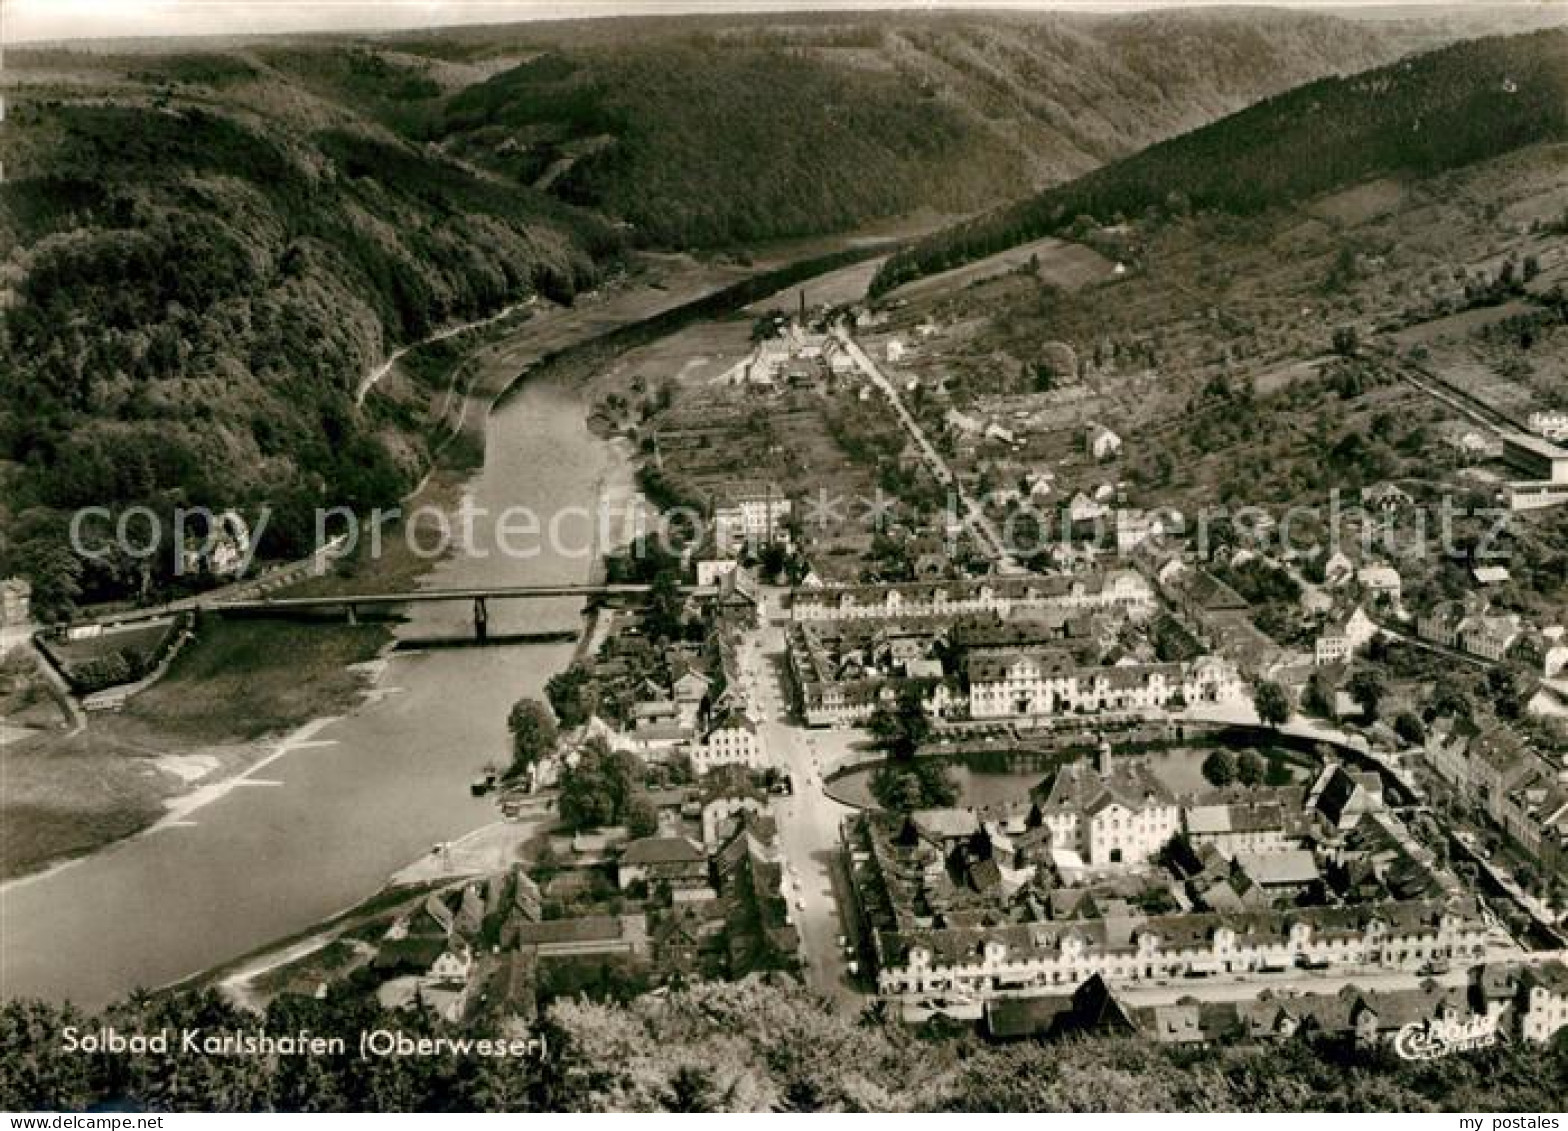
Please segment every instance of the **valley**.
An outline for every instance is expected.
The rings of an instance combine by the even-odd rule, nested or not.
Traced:
[[[1568,1061],[1568,29],[1521,15],[1221,9],[1107,15],[938,11],[607,19],[97,50],[32,47],[8,75],[0,213],[0,712],[0,1041],[6,1106],[378,1110],[1549,1110]],[[436,1039],[539,1038],[553,1051],[524,1061],[182,1060],[176,1070],[134,1050],[63,1068],[39,1052],[78,1020],[357,1036],[382,1027]],[[210,526],[157,554],[72,548],[82,508],[152,522],[207,507]]]

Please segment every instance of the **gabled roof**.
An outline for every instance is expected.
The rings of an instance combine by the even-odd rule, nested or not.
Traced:
[[[517,940],[521,946],[544,946],[553,944],[607,942],[618,941],[624,936],[624,925],[619,917],[606,915],[598,915],[521,924],[517,932]]]
[[[973,810],[958,808],[937,808],[912,811],[910,819],[918,833],[929,839],[944,840],[955,840],[972,836],[980,830],[979,820]]]
[[[740,708],[732,708],[722,713],[709,727],[708,734],[721,730],[744,730],[754,734],[757,730],[757,723]]]
[[[682,836],[654,837],[633,840],[625,846],[621,859],[622,865],[647,865],[680,863],[684,864],[705,862],[706,858],[703,848],[690,838]]]
[[[1282,885],[1304,885],[1317,881],[1320,877],[1313,854],[1309,851],[1299,849],[1277,852],[1236,852],[1236,863],[1246,875],[1259,884],[1265,886]]]

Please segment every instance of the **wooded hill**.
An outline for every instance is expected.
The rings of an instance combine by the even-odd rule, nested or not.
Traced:
[[[1568,29],[1462,43],[1349,77],[1315,81],[1014,205],[933,236],[889,261],[872,285],[881,294],[911,279],[950,268],[1042,236],[1145,216],[1203,211],[1254,213],[1381,176],[1428,176],[1501,155],[1526,146],[1568,138]]]
[[[527,62],[457,94],[426,132],[454,152],[629,222],[637,239],[661,245],[710,246],[839,230],[921,206],[961,213],[1080,173],[1299,82],[1388,60],[1397,53],[1379,31],[1316,15],[1253,11],[1102,18],[1049,16],[856,15],[703,20],[695,33],[683,21],[610,23],[590,34],[562,25],[533,31],[513,49],[537,51]],[[481,40],[446,52],[497,51],[501,45]]]
[[[563,302],[600,282],[632,246],[734,248],[772,237],[831,233],[920,206],[968,211],[1096,164],[1302,79],[1391,54],[1377,34],[1325,17],[1241,11],[1176,17],[761,17],[526,25],[361,41],[307,36],[165,54],[124,49],[10,51],[0,199],[0,573],[31,576],[39,614],[60,616],[78,599],[114,596],[160,583],[133,560],[85,566],[63,547],[68,513],[78,506],[277,506],[264,554],[298,552],[312,507],[388,503],[417,479],[431,459],[423,410],[376,396],[356,407],[355,384],[393,349],[443,324],[487,314],[533,293]]]

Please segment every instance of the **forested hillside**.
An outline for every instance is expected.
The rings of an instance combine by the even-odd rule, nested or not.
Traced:
[[[966,212],[1076,174],[1310,78],[1363,68],[1394,56],[1377,31],[1319,16],[1257,11],[1102,18],[1019,16],[855,16],[704,21],[700,35],[678,23],[605,27],[597,36],[541,28],[513,50],[543,49],[527,61],[453,97],[442,120],[427,129],[450,150],[630,222],[640,239],[658,244],[714,245],[835,230],[920,206]],[[484,40],[441,48],[448,56],[490,56],[502,44]]]
[[[968,212],[1121,154],[1301,79],[1370,62],[1391,50],[1366,29],[1311,16],[1243,12],[1176,17],[763,17],[528,25],[358,42],[305,38],[178,53],[38,50],[9,53],[0,196],[0,573],[31,576],[40,615],[65,615],[76,600],[155,592],[167,579],[149,562],[82,563],[63,548],[68,514],[76,507],[277,506],[262,552],[299,551],[312,506],[389,502],[417,478],[431,457],[424,412],[377,397],[355,405],[355,383],[392,349],[448,322],[484,315],[534,293],[567,302],[635,247],[740,249],[768,238],[832,233],[919,207]]]
[[[416,479],[426,457],[422,424],[373,401],[356,410],[352,396],[358,380],[397,343],[411,341],[448,320],[471,318],[535,291],[563,299],[595,281],[621,241],[608,223],[531,190],[474,172],[239,58],[134,60],[135,75],[95,68],[10,98],[0,220],[4,298],[0,354],[0,468],[8,511],[0,572],[32,576],[38,612],[54,616],[82,591],[98,595],[137,590],[149,579],[140,562],[116,559],[88,571],[62,549],[66,513],[81,506],[249,506],[265,499],[297,518],[270,526],[271,553],[296,552],[314,505],[388,503]],[[40,62],[50,69],[76,60],[58,57]],[[171,557],[147,565],[167,573]]]
[[[1568,139],[1568,30],[1462,43],[1348,78],[1327,78],[1287,92],[1203,128],[1162,143],[1028,200],[936,235],[890,260],[873,285],[878,292],[1045,235],[1089,223],[1109,224],[1144,214],[1207,211],[1254,213],[1382,175],[1431,175],[1504,154],[1528,145]]]
[[[1144,1034],[1113,1035],[1049,1044],[987,1045],[962,1026],[914,1031],[871,1014],[858,1018],[836,1014],[796,985],[749,981],[737,984],[702,984],[621,1005],[559,1000],[538,1025],[548,1047],[545,1057],[516,1060],[475,1055],[359,1059],[359,1033],[381,1027],[409,1036],[477,1036],[452,1031],[429,1011],[387,1013],[368,996],[282,997],[260,1018],[239,1011],[211,991],[134,1000],[93,1019],[40,1003],[6,1002],[0,1009],[0,1046],[13,1051],[0,1065],[0,1105],[7,1110],[291,1111],[836,1111],[1556,1111],[1568,1084],[1568,1043],[1550,1047],[1505,1045],[1426,1062],[1401,1061],[1390,1053],[1312,1044],[1306,1036],[1274,1045],[1186,1049],[1158,1044]],[[233,1032],[345,1038],[346,1054],[320,1056],[180,1055],[178,1034],[189,1028],[214,1038]],[[101,1024],[114,1024],[122,1034],[170,1032],[174,1054],[61,1055],[63,1026],[91,1033]]]

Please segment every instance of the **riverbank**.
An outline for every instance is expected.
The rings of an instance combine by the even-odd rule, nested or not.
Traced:
[[[0,736],[0,886],[40,876],[161,825],[170,817],[222,794],[287,745],[297,732],[350,712],[377,695],[375,680],[394,639],[390,624],[297,624],[279,621],[206,619],[163,676],[118,710],[92,713],[70,731],[38,729]],[[401,517],[383,528],[382,552],[373,554],[367,537],[327,571],[279,589],[274,595],[323,595],[365,589],[413,589],[450,550],[438,555],[423,552]],[[401,505],[403,512],[454,515],[482,454],[447,448]],[[497,344],[481,335],[474,343],[476,356]],[[387,361],[380,376],[394,367],[406,348]]]
[[[7,733],[0,745],[0,884],[40,875],[162,825],[169,817],[222,795],[290,743],[297,731],[352,712],[388,693],[376,681],[395,640],[391,624],[300,623],[208,617],[162,678],[114,712],[94,712],[80,730]],[[424,531],[439,524],[439,514],[450,528],[474,476],[473,456],[483,444],[464,445],[450,464],[436,466],[401,504],[402,516],[383,525],[378,552],[367,535],[327,572],[276,592],[293,596],[417,589],[453,552],[454,546],[437,553]],[[516,370],[516,355],[504,340],[476,340],[470,362],[487,407],[469,415],[482,423],[496,400],[530,370]],[[607,444],[609,466],[599,484],[600,503],[610,515],[628,515],[637,496],[633,458],[624,444]],[[545,367],[540,379],[560,381],[561,374]],[[526,335],[536,329],[531,321],[517,328]],[[424,515],[410,530],[409,516]]]
[[[41,732],[4,744],[0,762],[0,881],[12,881],[82,857],[152,827],[206,791],[250,772],[302,727],[353,708],[369,689],[373,667],[391,638],[384,626],[309,626],[267,621],[211,622],[177,655],[166,676],[115,712],[93,713],[82,730],[67,734]]]
[[[87,833],[81,804],[56,804],[39,814],[55,828],[71,830],[73,864],[6,885],[0,924],[0,997],[37,996],[97,1008],[139,985],[164,985],[309,931],[384,886],[393,872],[439,843],[454,841],[495,820],[493,805],[470,795],[467,784],[482,765],[505,756],[507,711],[519,696],[542,698],[546,681],[572,661],[571,644],[389,649],[386,627],[287,623],[220,624],[213,637],[271,631],[305,634],[255,651],[232,645],[222,670],[188,671],[208,650],[192,648],[165,682],[131,703],[144,717],[116,716],[123,725],[144,724],[117,777],[145,791],[96,805],[116,821]],[[450,445],[464,460],[484,451],[477,475],[440,468],[403,504],[407,512],[438,498],[447,509],[466,497],[492,516],[521,505],[542,516],[582,516],[522,560],[488,546],[438,559],[419,555],[352,558],[307,583],[321,589],[385,580],[411,588],[581,584],[615,535],[584,538],[593,508],[634,498],[634,451],[589,432],[583,375],[674,321],[690,325],[726,286],[688,261],[659,288],[600,296],[571,309],[533,311],[517,335],[474,345],[476,359],[464,374],[461,418],[485,443]],[[491,603],[494,636],[583,629],[581,598]],[[468,608],[418,604],[398,639],[471,641]],[[311,710],[324,726],[303,743],[287,743],[291,729],[260,733],[285,717],[269,697],[276,693],[290,710]],[[158,706],[200,737],[185,744],[153,731],[146,714]],[[363,650],[311,671],[336,641],[356,640]],[[85,788],[99,768],[53,779],[57,788]],[[239,716],[247,730],[232,746],[213,743]],[[394,371],[370,395],[395,395]],[[165,822],[171,804],[191,806]],[[228,694],[240,695],[240,707],[223,706]],[[264,758],[266,772],[247,773]]]

